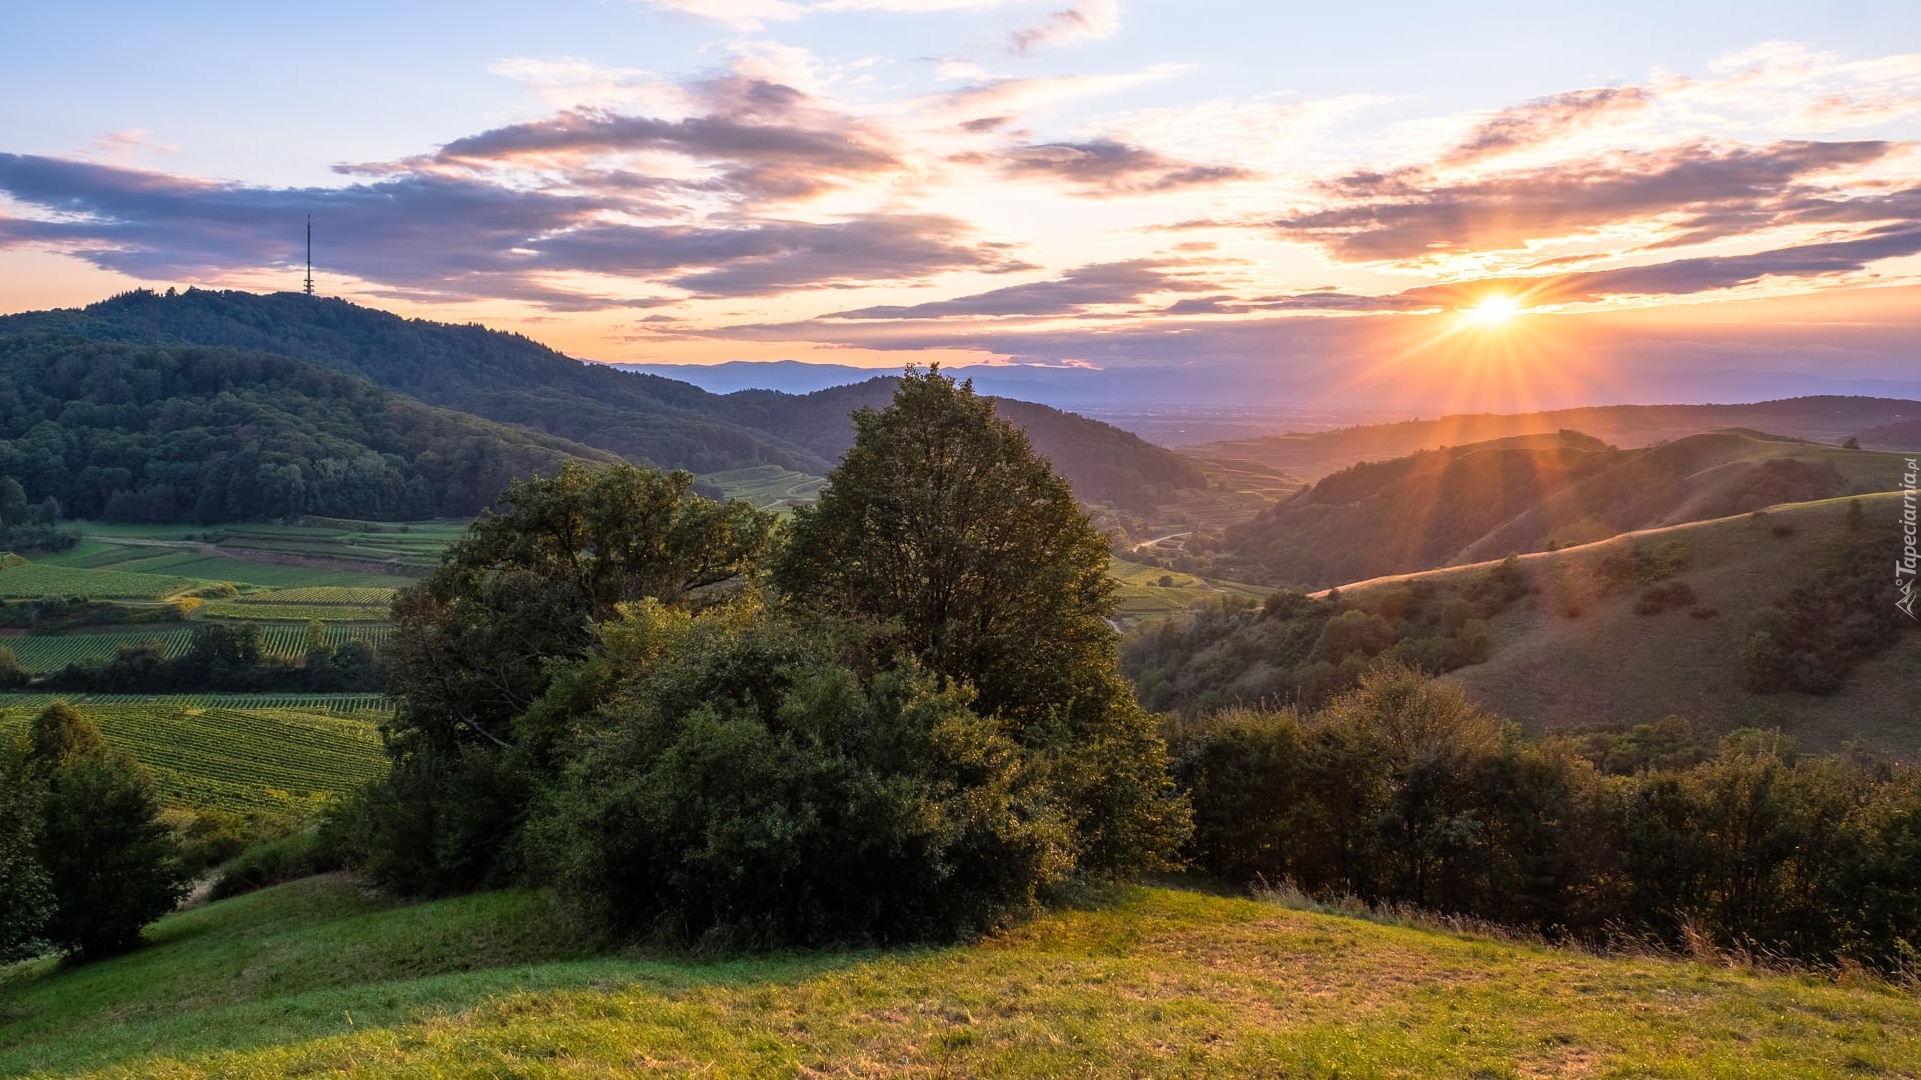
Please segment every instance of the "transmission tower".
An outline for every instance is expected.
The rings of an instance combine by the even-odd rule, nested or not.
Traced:
[[[311,296],[314,291],[314,283],[312,273],[312,234],[311,217],[310,213],[307,217],[306,232],[306,275],[304,285],[305,294]]]

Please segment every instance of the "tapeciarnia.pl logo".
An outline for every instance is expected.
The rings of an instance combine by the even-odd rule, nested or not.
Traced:
[[[1917,474],[1921,472],[1915,458],[1905,460],[1906,471],[1903,478],[1904,492],[1902,519],[1903,547],[1895,568],[1898,597],[1896,605],[1901,611],[1920,621],[1915,609],[1916,595],[1914,591],[1918,561],[1921,557],[1917,550]]]

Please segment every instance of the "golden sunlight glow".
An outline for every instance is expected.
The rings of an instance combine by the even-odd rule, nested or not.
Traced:
[[[1488,296],[1482,299],[1477,306],[1466,310],[1466,314],[1472,320],[1485,326],[1496,326],[1506,323],[1521,311],[1519,304],[1511,297],[1496,294]]]

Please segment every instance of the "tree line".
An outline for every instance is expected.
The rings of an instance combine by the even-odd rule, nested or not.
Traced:
[[[1622,935],[1682,948],[1702,939],[1726,949],[1819,963],[1855,962],[1884,971],[1914,971],[1921,934],[1921,766],[1863,755],[1807,755],[1779,734],[1739,731],[1712,747],[1699,747],[1673,722],[1603,737],[1530,737],[1471,706],[1458,689],[1400,666],[1371,671],[1356,688],[1318,711],[1236,709],[1176,724],[1169,737],[1175,777],[1192,801],[1196,827],[1190,853],[1198,867],[1237,882],[1289,882],[1312,894],[1405,904],[1533,928],[1551,937],[1601,946]]]

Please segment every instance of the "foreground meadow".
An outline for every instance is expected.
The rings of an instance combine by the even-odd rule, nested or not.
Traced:
[[[0,975],[0,1074],[199,1077],[333,1074],[425,1076],[604,1076],[636,1074],[731,1076],[1483,1076],[1837,1077],[1921,1075],[1921,1000],[1908,988],[1651,958],[1611,959],[1169,889],[1125,888],[960,948],[837,952],[745,959],[586,954],[567,939],[541,895],[509,892],[412,905],[377,898],[343,877],[321,877],[172,915],[149,931],[154,945],[128,957],[67,971],[45,961]]]

